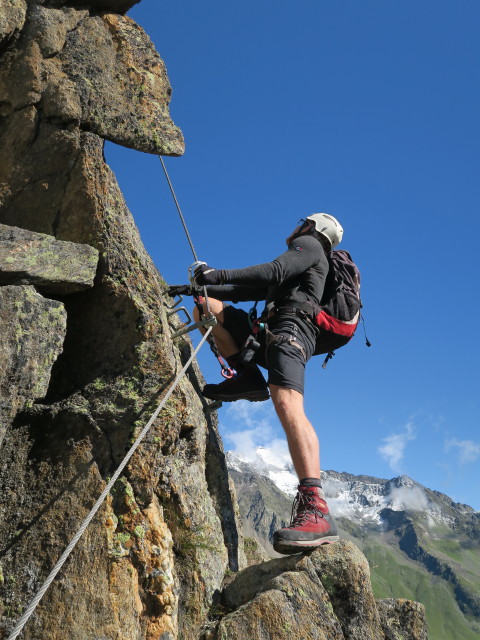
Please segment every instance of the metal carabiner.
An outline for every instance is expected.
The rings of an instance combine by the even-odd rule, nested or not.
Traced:
[[[194,273],[196,268],[201,265],[207,265],[207,263],[203,261],[197,261],[193,263],[192,264],[188,269],[189,275],[189,279],[192,285],[196,287],[198,287],[194,279]]]

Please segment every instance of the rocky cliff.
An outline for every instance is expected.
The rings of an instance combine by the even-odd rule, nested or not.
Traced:
[[[31,2],[1,1],[0,44],[2,53],[0,75],[0,251],[1,344],[0,367],[2,458],[0,482],[1,486],[0,561],[2,568],[2,628],[4,636],[41,584],[74,533],[190,351],[187,343],[180,349],[172,344],[163,295],[164,283],[144,249],[116,181],[102,157],[105,138],[146,152],[179,155],[184,149],[182,134],[169,117],[170,87],[163,62],[142,29],[122,13],[135,2]],[[53,584],[26,629],[24,638],[159,638],[194,637],[227,570],[237,570],[240,559],[233,503],[214,417],[206,416],[198,391],[199,372],[194,368],[172,397],[99,516],[94,520],[57,581]]]
[[[57,560],[191,352],[190,342],[173,343],[170,328],[179,322],[165,308],[164,282],[144,249],[116,181],[103,158],[104,139],[148,153],[182,155],[184,138],[169,116],[171,90],[164,64],[144,31],[124,14],[136,0],[0,0],[0,553],[0,637],[6,638]],[[225,577],[230,579],[247,564],[239,527],[235,495],[229,480],[215,418],[199,394],[201,375],[194,364],[177,389],[26,626],[22,637],[26,640],[190,640],[204,638],[424,638],[422,609],[394,601],[380,610],[369,600],[366,568],[355,575],[354,548],[345,548],[250,569],[257,586],[234,594],[246,578],[244,572],[221,594]],[[307,620],[313,611],[317,622],[291,636],[297,610]],[[353,594],[365,590],[367,604],[359,604]],[[355,634],[350,620],[358,620]]]
[[[275,559],[246,569],[233,578],[224,588],[221,601],[224,608],[220,622],[211,637],[217,640],[273,639],[300,640],[427,640],[423,605],[405,600],[384,600],[375,602],[371,586],[369,567],[365,557],[353,543],[342,540],[338,543],[318,549],[309,554],[299,554],[284,558]]]

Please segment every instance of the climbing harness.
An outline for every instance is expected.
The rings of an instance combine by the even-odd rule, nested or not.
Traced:
[[[243,364],[247,364],[251,362],[261,345],[257,338],[258,338],[258,334],[266,329],[266,325],[262,320],[262,318],[258,318],[256,308],[258,303],[258,299],[250,310],[249,309],[248,319],[251,329],[251,333],[247,338],[240,351],[240,362]]]
[[[76,545],[104,501],[106,497],[119,477],[143,439],[147,434],[155,420],[179,383],[184,376],[187,370],[208,337],[214,327],[209,327],[196,348],[178,375],[169,389],[117,469],[96,502],[47,578],[19,620],[7,640],[15,640],[21,632],[42,598]]]

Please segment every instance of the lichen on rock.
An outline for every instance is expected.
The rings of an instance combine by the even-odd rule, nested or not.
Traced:
[[[316,572],[311,559],[304,555],[294,555],[247,568],[238,575],[224,590],[222,602],[226,610],[231,612],[222,617],[215,632],[215,640],[240,640],[244,638],[278,638],[278,640],[303,640],[307,638],[322,640],[344,640],[342,628],[334,612],[327,593]]]
[[[52,366],[62,350],[66,329],[66,314],[64,305],[60,302],[43,298],[32,286],[0,286],[0,445],[3,439],[7,425],[17,412],[34,401],[43,398],[47,392]]]
[[[173,637],[177,637],[178,627],[178,585],[176,584],[174,546],[171,532],[165,522],[163,510],[155,496],[147,508],[142,511],[136,501],[133,489],[126,479],[122,477],[113,493],[113,499],[109,499],[110,510],[104,522],[108,533],[109,550],[115,569],[112,576],[117,585],[126,578],[137,595],[141,614],[145,603],[149,611],[145,632],[145,639],[158,638],[164,633],[169,633]]]
[[[428,635],[425,614],[425,609],[423,605],[419,603],[404,599],[385,599],[377,601],[377,606],[384,635],[386,640],[428,640]]]
[[[367,560],[353,543],[343,540],[338,543],[320,547],[312,552],[272,560],[245,569],[227,580],[222,594],[219,621],[216,627],[205,635],[218,640],[233,640],[247,638],[275,638],[289,640],[321,639],[370,640],[427,640],[427,629],[423,606],[407,600],[394,600],[374,601]]]
[[[378,612],[376,607],[370,579],[370,569],[366,558],[354,544],[348,541],[342,540],[336,544],[328,545],[311,556],[311,560],[315,567],[316,572],[328,593],[335,613],[341,623],[344,635],[352,640],[361,640],[369,638],[382,638],[382,632]]]
[[[46,293],[66,294],[87,289],[93,286],[99,256],[97,250],[89,245],[60,241],[48,235],[35,233],[19,228],[0,224],[0,285],[11,284],[31,284],[36,286]]]
[[[191,347],[187,339],[179,349],[171,340],[171,324],[164,306],[164,282],[147,254],[118,185],[103,157],[103,142],[107,138],[143,151],[178,155],[183,152],[183,137],[169,117],[170,88],[164,64],[141,27],[121,14],[134,2],[32,2],[24,20],[11,21],[9,44],[0,60],[0,223],[7,225],[4,264],[17,266],[4,276],[30,282],[56,300],[44,298],[31,286],[0,286],[0,294],[21,306],[30,303],[32,315],[43,305],[49,312],[29,320],[37,334],[38,354],[26,338],[5,332],[7,348],[24,362],[25,390],[15,376],[22,369],[14,362],[5,368],[2,460],[0,486],[6,499],[0,524],[0,545],[4,575],[15,575],[15,582],[0,583],[3,616],[0,620],[0,634],[7,634],[44,579],[180,369]],[[193,366],[133,457],[109,503],[104,505],[24,630],[24,639],[59,637],[83,640],[87,637],[124,638],[195,638],[228,567],[237,570],[242,554],[226,466],[214,416],[206,417],[198,391],[202,383],[199,367]],[[88,286],[99,257],[94,286],[81,292],[67,275],[68,267]],[[27,331],[22,321],[13,320],[11,331]],[[176,526],[183,534],[183,549],[173,532]],[[49,317],[48,328],[38,324],[43,317]],[[58,312],[60,325],[49,318]],[[118,9],[119,14],[94,13]],[[76,268],[74,254],[83,262]]]
[[[27,7],[26,0],[0,0],[0,47],[5,46],[14,35],[22,29],[24,23]]]

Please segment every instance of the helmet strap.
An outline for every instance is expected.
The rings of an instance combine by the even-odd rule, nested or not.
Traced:
[[[324,235],[316,231],[315,231],[314,235],[318,241],[319,241],[326,253],[330,253],[332,250],[332,245],[330,240]]]
[[[296,234],[293,235],[290,239],[290,243],[297,238],[305,234],[306,229],[311,227],[310,234],[308,235],[315,235],[316,233],[315,227],[314,223],[310,220],[306,219],[303,223],[299,229]]]

